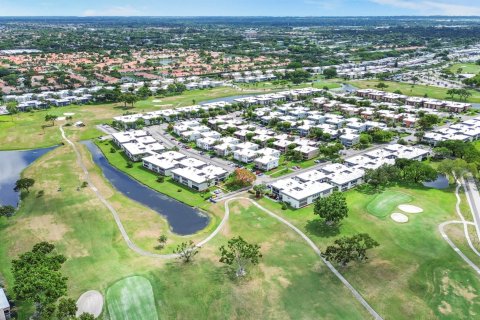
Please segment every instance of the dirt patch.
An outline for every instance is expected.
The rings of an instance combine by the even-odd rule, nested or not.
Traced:
[[[39,238],[45,241],[58,241],[62,240],[65,234],[71,230],[66,225],[56,222],[53,215],[43,215],[41,216],[25,218],[20,224],[25,226],[25,228],[30,230]]]
[[[451,314],[452,310],[452,309],[451,305],[446,302],[447,301],[442,301],[440,307],[439,305],[438,309],[442,314],[446,315]]]
[[[77,239],[73,239],[65,242],[65,246],[66,250],[65,254],[67,258],[76,258],[85,257],[89,256],[89,252],[85,246],[78,240]]]
[[[474,299],[478,296],[476,293],[475,289],[471,286],[469,285],[465,287],[461,287],[459,284],[452,282],[448,276],[444,276],[442,279],[442,289],[444,294],[447,295],[450,289],[452,289],[454,294],[458,296],[464,297],[468,302],[472,303]]]

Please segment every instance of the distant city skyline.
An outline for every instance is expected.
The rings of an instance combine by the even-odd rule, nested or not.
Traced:
[[[341,0],[240,0],[235,1],[227,0],[178,0],[174,1],[128,0],[83,0],[79,1],[61,0],[0,0],[0,16],[385,16],[416,15],[424,16],[434,15],[457,16],[480,16],[480,5],[479,0]]]

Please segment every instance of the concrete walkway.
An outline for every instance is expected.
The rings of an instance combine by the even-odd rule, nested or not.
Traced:
[[[468,225],[477,225],[474,223],[466,220],[461,212],[460,207],[461,199],[459,195],[459,190],[462,186],[462,183],[457,179],[457,186],[455,191],[455,195],[457,199],[456,206],[456,214],[460,217],[460,221],[457,220],[453,221],[448,221],[444,222],[439,225],[439,230],[441,234],[444,239],[461,258],[469,265],[480,275],[480,268],[467,257],[449,238],[444,229],[447,225],[456,224],[462,224],[464,228],[464,234],[469,246],[476,255],[480,257],[480,254],[474,246],[471,240],[470,235],[468,232]]]
[[[468,202],[472,213],[478,237],[480,241],[480,195],[477,188],[475,181],[471,175],[461,179],[462,184],[463,184],[466,196]]]
[[[371,307],[361,295],[341,274],[333,265],[322,257],[320,249],[316,246],[312,240],[299,229],[285,219],[268,210],[249,198],[241,197],[230,198],[225,201],[225,214],[217,228],[206,238],[197,244],[196,247],[201,247],[218,235],[228,221],[230,214],[229,204],[233,201],[242,199],[250,201],[254,205],[269,215],[282,223],[291,229],[304,239],[305,241],[319,257],[323,262],[331,271],[350,291],[356,300],[362,304],[367,311],[371,314],[374,319],[382,319],[378,313]],[[78,163],[85,175],[85,179],[88,183],[90,188],[101,202],[109,209],[125,241],[130,249],[141,255],[155,258],[170,259],[178,257],[178,254],[158,254],[146,251],[136,246],[129,237],[116,210],[110,204],[101,194],[95,186],[90,178],[89,173],[75,144],[67,138],[62,126],[60,128],[63,138],[73,149],[76,154]]]
[[[174,258],[178,256],[174,254],[160,254],[152,253],[137,247],[129,237],[126,231],[116,210],[111,205],[103,196],[95,186],[89,175],[89,173],[83,161],[80,153],[76,145],[72,141],[68,139],[64,131],[63,126],[60,126],[60,130],[63,138],[73,149],[75,153],[77,158],[77,162],[84,173],[85,179],[88,183],[89,187],[94,193],[97,197],[107,208],[111,213],[120,231],[122,236],[130,249],[143,256],[153,257],[158,258]]]

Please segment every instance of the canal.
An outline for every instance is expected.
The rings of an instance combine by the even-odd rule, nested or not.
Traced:
[[[167,219],[171,229],[174,233],[181,235],[190,235],[202,230],[209,224],[209,216],[198,210],[152,189],[142,184],[128,175],[117,169],[110,164],[101,151],[93,142],[89,141],[83,142],[89,150],[96,165],[100,167],[105,178],[120,192],[131,199],[140,203],[146,206],[160,214]]]

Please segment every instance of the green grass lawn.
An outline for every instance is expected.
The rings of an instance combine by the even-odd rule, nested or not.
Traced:
[[[383,82],[389,86],[381,90],[385,91],[392,92],[399,90],[404,94],[410,96],[418,96],[422,97],[426,95],[430,98],[445,100],[452,100],[447,94],[448,89],[444,88],[436,87],[432,86],[418,85],[413,86],[410,84],[397,82],[385,81]],[[352,85],[362,89],[367,88],[377,89],[376,86],[381,81],[373,80],[360,80],[358,81],[348,81]],[[469,90],[472,94],[472,96],[468,98],[467,102],[480,103],[480,92],[473,90]],[[458,96],[454,96],[456,101],[461,101]]]
[[[281,214],[304,231],[323,249],[340,236],[366,232],[381,245],[371,252],[369,261],[364,264],[356,264],[339,270],[381,315],[390,319],[462,319],[471,318],[480,313],[480,297],[477,293],[480,289],[480,278],[450,247],[442,238],[437,228],[441,222],[458,219],[454,211],[455,199],[452,188],[445,190],[430,189],[419,186],[399,186],[386,189],[389,192],[406,194],[412,198],[411,204],[424,208],[424,213],[409,216],[410,220],[408,224],[397,224],[390,219],[379,218],[371,214],[367,208],[376,195],[353,190],[346,192],[349,209],[349,217],[344,220],[338,230],[327,228],[317,222],[312,206],[297,210],[281,210],[279,204],[267,199],[261,199],[261,204]]]
[[[368,315],[340,282],[332,274],[300,237],[279,222],[243,200],[231,203],[232,213],[227,227],[212,243],[202,248],[197,260],[191,265],[180,265],[176,262],[168,263],[166,267],[158,272],[151,274],[151,282],[158,285],[153,287],[160,306],[158,310],[160,318],[169,319],[367,319]],[[227,239],[239,235],[251,243],[260,243],[263,256],[259,266],[248,266],[246,279],[236,279],[231,270],[218,262],[218,247],[226,243]]]
[[[102,151],[104,155],[113,166],[129,175],[140,182],[151,188],[176,199],[191,206],[207,210],[211,203],[206,200],[210,197],[210,192],[197,192],[181,184],[177,183],[170,177],[166,177],[164,182],[160,183],[156,181],[158,174],[144,168],[141,162],[134,162],[132,168],[127,168],[126,165],[130,161],[126,155],[111,141],[106,141],[102,142],[97,140],[95,143]],[[109,152],[111,148],[115,148],[118,151],[114,153]]]
[[[58,148],[41,158],[25,171],[24,175],[35,178],[36,184],[16,215],[8,220],[0,218],[0,274],[9,293],[13,285],[10,270],[11,259],[28,250],[38,241],[49,241],[57,245],[58,251],[68,258],[61,270],[68,278],[68,295],[76,300],[86,290],[99,290],[107,299],[106,308],[123,296],[115,284],[119,280],[133,276],[142,276],[150,280],[154,294],[156,311],[161,319],[261,319],[296,318],[359,319],[367,318],[367,314],[345,288],[319,260],[315,254],[300,237],[272,218],[243,202],[233,202],[229,223],[213,241],[203,247],[193,264],[184,266],[177,261],[167,261],[139,256],[129,249],[122,238],[110,213],[88,188],[76,191],[81,182],[81,171],[76,164],[75,155],[67,145]],[[83,146],[81,150],[92,179],[99,190],[118,211],[128,233],[132,240],[143,248],[153,251],[153,240],[168,229],[164,220],[153,212],[114,192],[101,176],[99,169],[93,166],[86,150]],[[263,257],[259,266],[249,267],[247,279],[235,280],[230,270],[218,262],[218,247],[232,237],[240,235],[250,242],[261,244]],[[203,234],[187,237],[177,237],[167,232],[169,244],[190,239],[194,241],[203,238]],[[32,310],[29,305],[18,303],[19,309],[19,319],[28,319]],[[218,218],[223,215],[223,204],[212,205],[208,210]],[[34,197],[39,190],[44,190],[44,196],[39,198]],[[56,191],[60,185],[63,191]],[[153,313],[151,306],[147,312]],[[128,299],[125,304],[133,302]]]
[[[410,195],[403,193],[388,190],[376,195],[367,205],[366,208],[368,212],[376,216],[376,217],[383,218],[391,214],[396,209],[398,205],[402,204],[406,204],[412,201],[412,197]]]
[[[156,320],[158,319],[152,285],[148,279],[140,276],[133,276],[120,280],[108,288],[106,298],[106,302],[108,309],[109,318],[112,320],[135,319]]]
[[[473,63],[456,63],[449,68],[451,72],[455,73],[453,74],[458,74],[459,69],[462,69],[461,74],[476,74],[480,73],[480,65]]]

